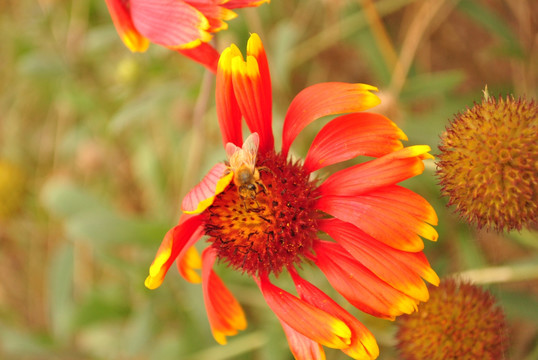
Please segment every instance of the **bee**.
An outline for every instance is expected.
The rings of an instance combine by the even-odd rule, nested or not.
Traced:
[[[226,146],[226,153],[229,161],[229,165],[227,173],[233,172],[233,181],[237,188],[239,196],[242,200],[245,207],[248,211],[247,201],[252,200],[256,202],[258,209],[260,207],[256,199],[256,195],[260,192],[259,187],[266,194],[265,185],[261,182],[259,169],[255,167],[259,143],[259,134],[253,133],[244,141],[242,148],[239,147],[230,142]],[[260,168],[261,171],[267,168]]]

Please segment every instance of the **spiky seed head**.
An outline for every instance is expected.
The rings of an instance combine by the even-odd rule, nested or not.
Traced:
[[[486,93],[484,100],[466,111],[455,116],[441,137],[440,152],[437,164],[439,177],[443,195],[449,197],[449,205],[454,205],[456,210],[464,220],[481,228],[494,229],[498,231],[518,229],[531,226],[538,219],[538,106],[535,101],[520,99],[516,100],[512,97],[497,100]]]
[[[504,315],[502,311],[491,294],[477,286],[451,278],[441,281],[439,287],[431,287],[429,301],[420,305],[418,311],[410,315],[400,316],[397,321],[398,327],[397,338],[399,351],[403,360],[411,360],[482,359],[493,360],[502,359],[508,345]]]

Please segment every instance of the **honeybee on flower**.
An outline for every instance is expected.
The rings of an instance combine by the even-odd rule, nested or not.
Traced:
[[[405,134],[385,116],[365,111],[379,104],[380,99],[372,92],[378,90],[371,85],[334,82],[312,85],[300,92],[292,101],[284,119],[281,150],[276,152],[272,126],[271,80],[265,51],[258,35],[252,34],[248,42],[246,61],[237,46],[232,45],[221,52],[216,77],[216,109],[228,161],[215,164],[198,184],[182,200],[183,213],[177,225],[166,233],[145,280],[145,286],[150,289],[158,288],[175,261],[182,276],[189,282],[201,284],[210,326],[215,340],[221,345],[248,325],[240,304],[218,275],[214,265],[218,260],[230,268],[253,278],[270,308],[280,320],[295,360],[325,359],[324,346],[341,350],[353,359],[373,360],[379,356],[379,349],[373,334],[357,319],[315,285],[303,278],[302,269],[307,264],[317,266],[331,284],[350,304],[371,315],[387,319],[414,312],[418,303],[427,301],[429,296],[425,281],[438,286],[439,278],[424,255],[422,238],[435,241],[438,236],[433,226],[438,222],[435,211],[423,197],[397,184],[422,172],[431,147],[424,145],[404,147],[400,140],[407,140]],[[290,147],[299,133],[311,122],[328,115],[339,115],[325,125],[314,139],[303,162],[289,157]],[[366,156],[374,158],[336,172],[325,178],[312,177],[312,173],[327,166],[359,157]],[[282,273],[289,273],[295,285],[295,294],[273,284]],[[194,244],[203,238],[209,243],[199,257]],[[252,135],[243,142],[243,117]]]
[[[241,148],[235,145],[231,142],[227,143],[226,148],[226,152],[229,162],[229,166],[225,173],[233,173],[233,181],[238,189],[238,193],[243,202],[244,206],[248,211],[247,201],[252,200],[256,202],[258,209],[259,205],[256,200],[256,196],[259,191],[259,186],[265,194],[267,190],[260,178],[260,170],[264,170],[267,168],[256,168],[256,161],[259,144],[259,134],[253,133],[246,139]]]

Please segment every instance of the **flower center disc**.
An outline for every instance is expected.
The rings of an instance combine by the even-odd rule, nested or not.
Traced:
[[[227,189],[216,197],[211,207],[206,212],[205,231],[213,247],[217,250],[219,258],[224,260],[233,267],[249,274],[270,273],[279,274],[283,268],[301,262],[304,254],[311,251],[313,241],[316,237],[318,213],[313,207],[318,195],[317,188],[313,182],[309,180],[309,175],[300,164],[290,163],[282,155],[272,153],[258,154],[257,167],[260,173],[260,178],[254,198],[241,198],[233,181]]]

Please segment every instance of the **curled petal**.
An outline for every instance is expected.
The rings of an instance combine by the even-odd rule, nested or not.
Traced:
[[[327,115],[332,115],[362,111],[374,107],[380,103],[380,99],[370,91],[377,91],[377,88],[364,84],[351,84],[345,83],[331,82],[313,85],[301,91],[293,100],[289,108],[284,121],[283,133],[282,154],[287,155],[290,146],[302,129],[314,120]]]
[[[426,223],[437,219],[429,203],[426,207],[422,202],[414,202],[412,197],[406,199],[401,195],[412,191],[401,191],[402,187],[392,186],[380,189],[364,195],[348,197],[344,196],[322,196],[316,204],[317,208],[339,219],[354,225],[375,239],[397,249],[413,252],[421,251],[424,245],[419,235],[427,239],[437,241],[438,235],[434,228]]]
[[[135,27],[131,18],[131,14],[124,1],[118,0],[106,0],[107,6],[116,29],[120,37],[126,46],[133,52],[142,52],[146,51],[149,45],[148,39],[141,35]]]
[[[216,195],[220,194],[229,185],[233,178],[233,171],[226,174],[227,168],[224,164],[218,162],[206,175],[199,184],[194,187],[184,198],[182,204],[182,211],[188,214],[199,214],[209,207],[213,202]]]
[[[216,251],[211,248],[206,248],[202,254],[202,280],[204,300],[212,333],[216,341],[222,345],[226,344],[226,336],[232,336],[237,334],[238,330],[244,330],[247,324],[243,310],[233,295],[227,288],[212,268],[216,258]]]
[[[202,42],[198,46],[190,48],[183,48],[177,49],[178,52],[187,57],[201,64],[214,73],[218,72],[217,71],[217,66],[219,58],[219,53],[210,44]]]
[[[222,135],[224,146],[228,143],[238,144],[240,147],[243,142],[242,134],[241,121],[242,115],[233,89],[232,72],[231,62],[233,57],[242,56],[238,48],[233,44],[224,50],[219,58],[216,80],[216,103],[217,115]]]
[[[222,6],[221,1],[218,2],[214,1],[206,1],[188,0],[187,3],[194,7],[204,15],[208,19],[209,23],[209,27],[206,31],[213,32],[217,32],[228,28],[226,21],[237,17],[237,14],[226,7]]]
[[[198,46],[202,42],[207,42],[211,39],[211,35],[207,31],[210,27],[208,20],[202,13],[192,6],[182,1],[156,0],[130,0],[130,9],[133,22],[137,30],[144,36],[154,43],[173,48],[190,48]]]
[[[150,267],[148,276],[145,281],[145,286],[150,289],[155,289],[161,285],[168,270],[178,256],[183,256],[183,252],[187,251],[199,238],[192,235],[202,226],[202,221],[200,216],[193,216],[183,215],[180,219],[179,224],[167,232]]]
[[[313,141],[305,160],[304,167],[311,172],[332,164],[348,160],[360,155],[378,157],[403,148],[400,140],[407,140],[406,136],[391,120],[379,114],[362,112],[349,114],[337,117],[322,128]]]
[[[243,310],[233,295],[227,288],[212,268],[216,258],[216,251],[211,248],[206,248],[202,254],[202,280],[204,300],[212,333],[216,341],[222,345],[226,344],[226,336],[232,336],[237,334],[238,330],[244,330],[247,324]]]
[[[321,241],[316,241],[314,247],[316,254],[315,262],[325,275],[333,287],[349,301],[352,305],[365,312],[381,318],[393,319],[398,316],[404,313],[409,314],[416,310],[417,306],[418,300],[408,296],[388,284],[358,262],[338,244]]]
[[[200,283],[201,279],[199,275],[196,270],[201,269],[202,264],[198,252],[194,246],[190,246],[178,256],[176,263],[178,271],[183,278],[188,281],[192,283]],[[204,230],[201,225],[193,234],[187,243],[195,243],[204,235]]]
[[[256,279],[264,297],[268,305],[277,316],[280,319],[296,331],[318,343],[333,348],[341,349],[346,347],[350,344],[351,331],[345,323],[324,311],[317,308],[307,303],[293,295],[277,287],[270,283],[267,277],[261,277],[261,280]]]
[[[233,87],[236,98],[241,112],[244,117],[251,132],[257,132],[260,136],[260,152],[267,152],[274,149],[274,140],[272,130],[272,112],[271,114],[272,101],[270,97],[267,97],[271,85],[263,82],[268,80],[262,77],[262,72],[268,72],[268,69],[260,69],[260,65],[255,57],[248,54],[245,62],[241,56],[236,56],[231,59]]]
[[[321,309],[343,321],[350,329],[352,334],[349,346],[341,350],[349,356],[355,359],[374,359],[378,357],[379,353],[379,348],[375,339],[371,332],[361,323],[322,291],[310,283],[300,277],[295,270],[290,272],[295,283],[298,293],[302,299],[308,303]]]
[[[424,165],[421,158],[430,150],[429,146],[412,146],[388,154],[376,159],[341,170],[333,174],[320,186],[321,194],[349,196],[362,194],[387,185],[391,185],[422,173],[424,169]]]
[[[287,338],[290,349],[293,355],[296,360],[325,360],[326,358],[325,353],[322,346],[316,342],[296,331],[291,327],[284,321],[279,318],[281,324]]]
[[[407,252],[395,249],[376,240],[353,225],[334,218],[321,221],[318,229],[327,233],[354,258],[380,278],[395,288],[416,299],[422,301],[428,301],[428,291],[421,277],[435,285],[439,285],[439,278],[430,266],[426,258],[422,252]]]

